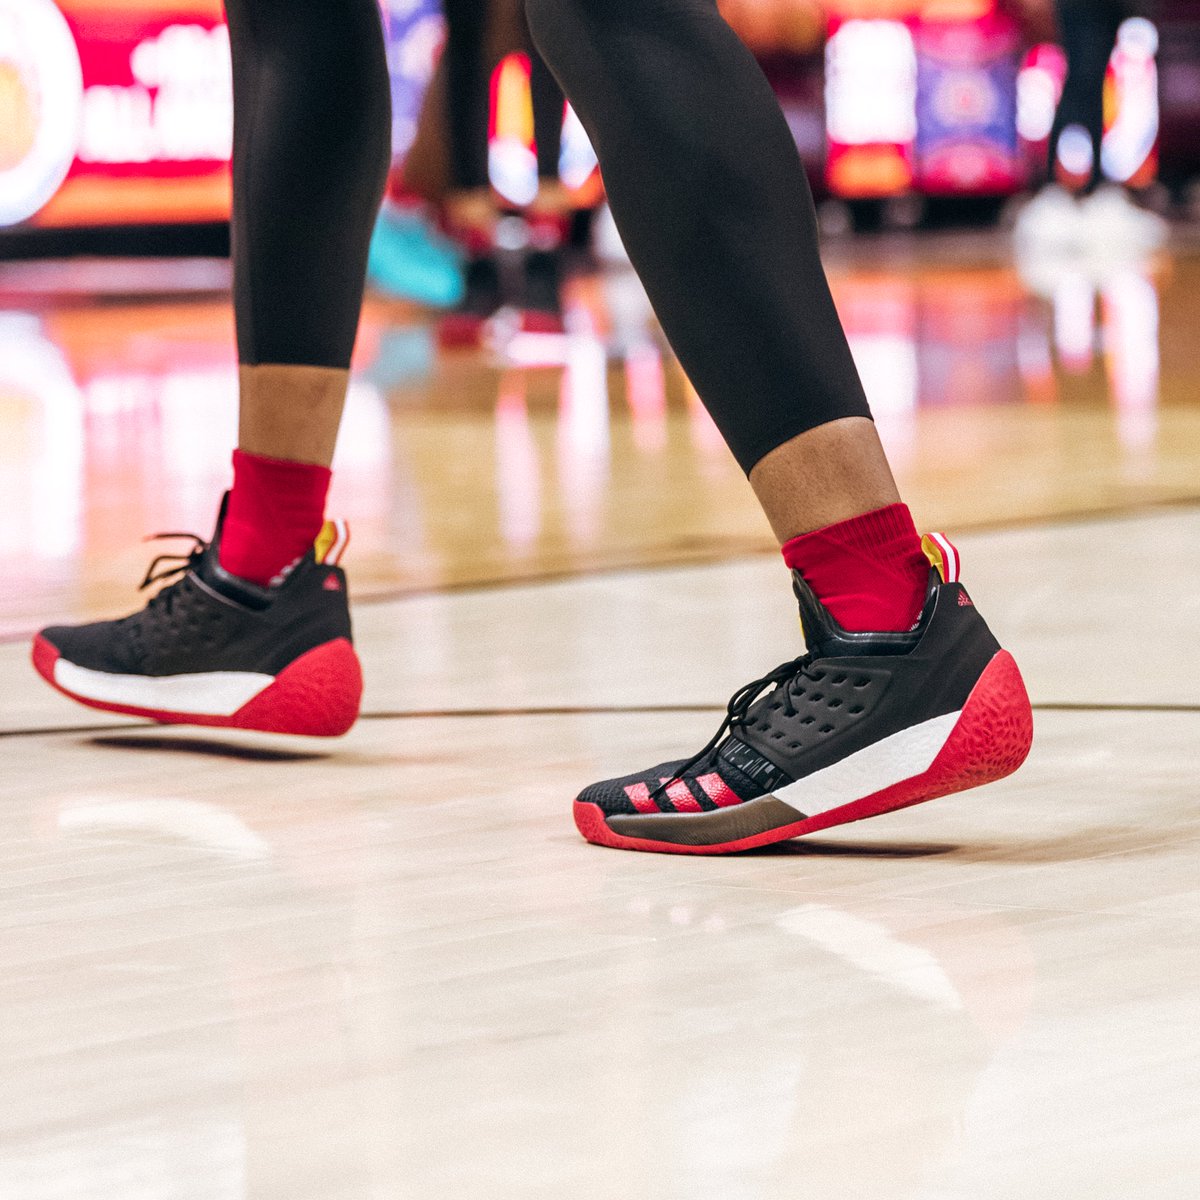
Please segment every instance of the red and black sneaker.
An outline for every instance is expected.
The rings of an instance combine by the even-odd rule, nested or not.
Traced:
[[[338,562],[349,536],[344,523],[327,521],[313,547],[277,584],[263,588],[229,574],[219,564],[220,519],[211,544],[193,535],[167,534],[160,537],[191,537],[194,544],[189,554],[159,556],[151,566],[141,587],[168,581],[142,610],[124,619],[43,629],[33,641],[33,663],[43,678],[63,694],[91,707],[172,724],[192,724],[315,736],[337,736],[346,732],[358,717],[363,677],[352,642],[346,578]],[[155,574],[161,563],[174,564]]]
[[[690,854],[716,854],[751,849],[913,805],[997,780],[1014,772],[1026,758],[1032,742],[1032,713],[1024,684],[1013,657],[1000,647],[957,578],[957,553],[936,534],[924,543],[934,564],[922,616],[908,633],[855,633],[842,630],[797,573],[793,577],[809,653],[740,689],[729,702],[727,716],[710,744],[692,758],[586,788],[573,804],[576,825],[587,840],[615,848]]]
[[[535,249],[527,253],[523,267],[523,277],[520,310],[520,333],[562,334],[566,331],[561,290],[563,253],[561,249]]]
[[[456,307],[442,315],[437,324],[437,341],[443,349],[477,349],[483,344],[489,324],[502,307],[503,299],[499,265],[493,253],[489,253],[470,258],[464,269],[464,296]]]

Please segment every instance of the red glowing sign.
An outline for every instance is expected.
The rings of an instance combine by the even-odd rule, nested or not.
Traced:
[[[0,227],[28,223],[41,226],[220,220],[228,215],[232,112],[229,79],[229,44],[218,0],[0,0]]]

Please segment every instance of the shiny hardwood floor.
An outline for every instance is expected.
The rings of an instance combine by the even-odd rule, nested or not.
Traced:
[[[233,418],[224,306],[210,296],[68,301],[40,288],[37,272],[0,274],[0,416],[6,579],[0,598],[0,920],[0,1074],[11,1101],[0,1115],[0,1196],[23,1200],[377,1200],[397,1197],[696,1200],[1192,1199],[1200,1184],[1195,1013],[1200,980],[1196,750],[1200,743],[1200,375],[1192,332],[1199,261],[1181,253],[1080,297],[1021,277],[985,247],[965,257],[931,248],[894,264],[837,262],[838,295],[905,487],[923,521],[957,530],[971,593],[1021,663],[1038,711],[1035,752],[1019,775],[989,788],[734,860],[695,861],[603,851],[577,839],[568,806],[580,784],[693,749],[714,729],[732,689],[798,651],[786,579],[740,477],[659,346],[627,279],[581,286],[571,343],[441,359],[413,314],[375,306],[341,461],[340,501],[355,523],[356,632],[368,668],[365,719],[337,744],[151,727],[75,708],[34,680],[23,633],[46,614],[119,612],[145,562],[142,531],[208,523]]]

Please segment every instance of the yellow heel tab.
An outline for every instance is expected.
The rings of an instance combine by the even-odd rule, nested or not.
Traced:
[[[338,567],[350,539],[350,530],[347,522],[339,520],[326,520],[314,543],[315,559],[317,563]]]
[[[924,536],[922,540],[922,549],[932,566],[938,571],[943,583],[958,583],[960,576],[960,557],[956,548],[943,533],[932,533]]]

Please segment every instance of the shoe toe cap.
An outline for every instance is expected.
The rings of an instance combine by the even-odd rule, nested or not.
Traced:
[[[69,626],[52,626],[41,629],[35,636],[35,644],[44,644],[61,656],[68,656],[74,640],[72,636],[74,629]]]
[[[683,765],[683,760],[658,766],[651,770],[628,776],[601,781],[584,788],[576,798],[576,803],[596,805],[606,816],[619,815],[630,815],[646,811],[645,807],[640,808],[633,798],[637,796],[644,803],[664,778],[672,779]]]
[[[40,644],[42,656],[49,657],[46,646],[59,657],[79,667],[100,671],[122,673],[130,670],[134,664],[128,662],[122,639],[114,636],[116,622],[99,622],[90,624],[73,626],[68,625],[47,627],[38,633],[35,640],[35,652]]]

